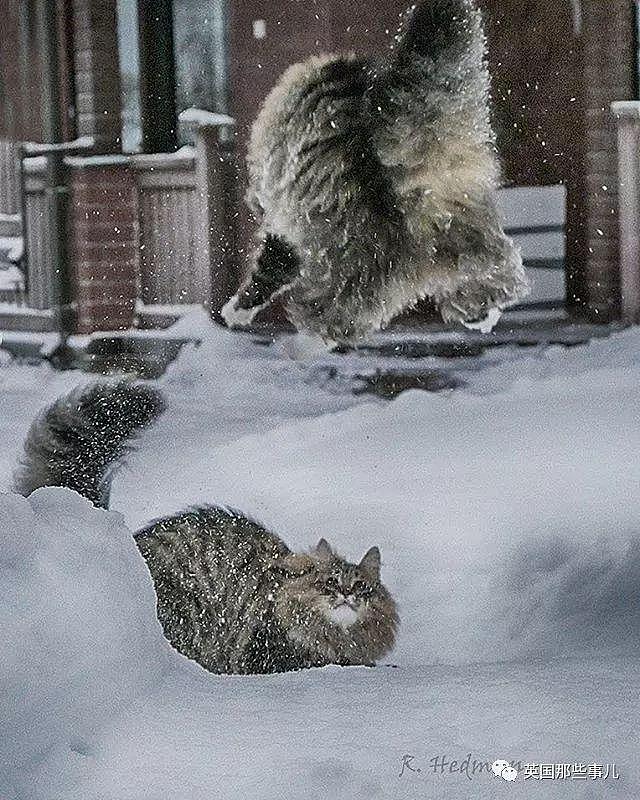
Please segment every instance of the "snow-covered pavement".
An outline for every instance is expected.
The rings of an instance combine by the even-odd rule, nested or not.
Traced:
[[[35,523],[25,500],[3,499],[0,617],[8,644],[0,673],[7,676],[7,736],[0,748],[0,797],[24,800],[117,800],[275,798],[487,799],[499,797],[632,798],[640,796],[636,746],[639,717],[640,565],[639,455],[640,332],[632,330],[581,348],[491,352],[472,362],[426,364],[464,373],[465,388],[443,393],[408,392],[392,403],[356,397],[344,390],[349,381],[323,379],[336,365],[342,373],[376,368],[375,358],[328,356],[312,367],[289,361],[280,349],[256,346],[251,337],[203,327],[201,348],[188,350],[161,381],[170,407],[116,479],[112,501],[129,528],[196,502],[220,502],[240,508],[273,527],[294,548],[308,548],[323,535],[349,558],[376,543],[382,548],[384,579],[399,601],[403,628],[390,665],[372,669],[329,669],[266,677],[212,677],[168,649],[154,620],[152,587],[133,544],[115,516],[100,512],[61,489],[34,495]],[[88,376],[6,365],[0,368],[0,488],[5,487],[24,432],[36,409]],[[462,762],[469,755],[478,762],[615,764],[621,778],[525,780],[523,769],[513,784],[490,775],[433,769],[431,758]],[[419,772],[401,771],[404,755]]]

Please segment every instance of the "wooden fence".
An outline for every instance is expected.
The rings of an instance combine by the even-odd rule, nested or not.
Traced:
[[[199,131],[196,148],[185,148],[173,154],[135,155],[118,161],[132,176],[135,187],[135,224],[130,241],[135,241],[138,299],[145,306],[172,306],[202,304],[215,310],[221,306],[234,282],[233,203],[232,152],[220,143],[219,130],[212,126]],[[499,192],[499,202],[507,229],[521,246],[526,263],[537,289],[529,302],[542,306],[560,306],[564,299],[564,247],[565,195],[563,187],[509,189]],[[24,159],[26,253],[28,261],[28,305],[36,310],[52,308],[55,294],[51,227],[46,184],[46,160],[40,157]],[[9,197],[8,182],[2,185],[3,197]],[[5,156],[5,172],[9,148],[3,147],[0,153]],[[11,191],[16,191],[15,168]],[[70,224],[83,223],[72,219]]]
[[[28,262],[28,282],[27,303],[29,307],[42,310],[52,308],[54,299],[54,290],[53,247],[49,198],[47,191],[46,162],[44,157],[24,159],[24,204],[25,222],[23,227],[25,239],[25,251]]]
[[[132,235],[136,242],[136,268],[138,279],[138,299],[145,306],[174,306],[198,304],[216,308],[224,302],[229,269],[226,260],[230,247],[223,246],[229,239],[227,167],[234,154],[219,143],[218,130],[205,128],[199,136],[197,148],[186,147],[174,154],[134,155],[124,161],[119,156],[118,164],[131,171],[136,189],[137,223]],[[55,294],[51,221],[46,181],[46,158],[37,157],[24,159],[24,178],[25,244],[29,282],[28,305],[36,309],[52,308]],[[68,159],[71,170],[81,165],[82,158]],[[75,219],[72,203],[71,226],[82,221]]]
[[[146,305],[168,305],[208,303],[211,290],[210,268],[201,246],[201,232],[200,195],[198,190],[195,151],[184,148],[180,153],[132,157],[138,194],[140,255],[139,260],[140,299]]]

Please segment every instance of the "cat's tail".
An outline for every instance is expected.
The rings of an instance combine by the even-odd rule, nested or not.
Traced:
[[[421,62],[428,62],[432,65],[449,70],[451,61],[459,61],[472,50],[478,48],[484,50],[485,44],[481,16],[474,0],[422,0],[410,7],[403,15],[400,28],[393,49],[393,70],[401,72]]]
[[[60,398],[42,413],[32,424],[26,439],[21,464],[14,474],[14,490],[25,497],[38,488],[46,486],[59,486],[73,489],[99,506],[108,508],[111,481],[115,470],[123,457],[131,448],[131,440],[139,430],[156,419],[166,407],[160,391],[148,386],[119,382],[115,383],[97,383],[80,388]]]
[[[403,15],[399,31],[386,64],[376,72],[369,91],[369,102],[375,131],[374,138],[382,163],[388,166],[412,165],[412,161],[423,163],[430,147],[437,149],[461,128],[476,127],[488,127],[488,110],[489,78],[486,62],[486,43],[481,14],[474,0],[420,0]]]

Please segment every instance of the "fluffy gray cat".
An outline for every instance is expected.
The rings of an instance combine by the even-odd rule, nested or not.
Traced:
[[[493,196],[499,182],[499,166],[489,112],[489,80],[481,15],[473,0],[423,0],[407,12],[391,53],[383,64],[346,55],[315,57],[288,69],[267,98],[253,127],[248,156],[250,183],[247,200],[260,221],[259,246],[250,276],[221,312],[230,327],[243,327],[278,294],[287,293],[287,314],[298,329],[318,334],[327,342],[353,343],[382,326],[427,295],[439,306],[443,319],[489,330],[504,308],[529,292],[519,251],[503,231]]]
[[[350,564],[335,553],[323,538],[310,553],[293,553],[278,536],[242,514],[224,508],[202,507],[156,521],[135,534],[135,541],[148,566],[156,588],[158,615],[166,636],[176,649],[214,673],[266,673],[333,664],[372,665],[393,647],[398,620],[395,603],[380,579],[380,554],[377,546],[370,549],[358,564]],[[160,414],[165,406],[160,394],[152,388],[124,383],[110,385],[101,383],[73,392],[54,403],[32,425],[27,436],[23,461],[15,476],[15,491],[26,496],[41,486],[63,486],[75,490],[98,505],[107,508],[113,471],[129,447],[132,436]]]

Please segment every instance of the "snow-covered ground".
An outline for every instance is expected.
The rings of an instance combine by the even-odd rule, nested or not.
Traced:
[[[409,391],[390,403],[350,394],[348,377],[326,379],[337,366],[342,375],[380,367],[373,356],[328,356],[310,366],[289,360],[279,346],[261,347],[249,336],[228,333],[190,319],[184,327],[199,326],[203,344],[186,351],[161,381],[170,405],[116,479],[112,500],[128,528],[196,502],[220,502],[241,508],[276,529],[292,547],[307,548],[323,535],[347,557],[357,558],[373,543],[382,549],[384,579],[399,601],[403,630],[389,664],[374,668],[331,668],[277,676],[227,677],[209,675],[170,650],[155,620],[152,586],[121,517],[97,510],[65,490],[42,490],[28,500],[5,496],[0,501],[0,615],[3,734],[0,738],[0,798],[14,800],[205,800],[325,798],[491,800],[498,797],[631,799],[640,796],[637,736],[640,688],[640,459],[640,331],[632,330],[584,347],[493,351],[474,361],[424,361],[424,366],[454,371],[465,386],[439,395]],[[88,376],[6,364],[0,367],[0,489],[5,488],[26,427],[38,409]],[[472,762],[615,764],[621,778],[526,780],[522,769],[515,782],[458,771],[469,754]],[[447,757],[443,772],[430,761]]]

